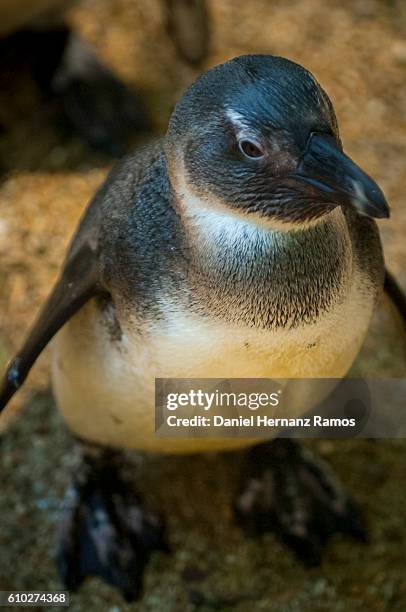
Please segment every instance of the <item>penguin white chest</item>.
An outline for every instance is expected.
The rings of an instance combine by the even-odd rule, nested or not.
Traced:
[[[170,316],[147,331],[137,331],[136,324],[125,327],[120,341],[112,341],[107,328],[98,315],[96,305],[89,302],[61,331],[54,342],[53,383],[58,404],[70,428],[82,437],[102,444],[155,451],[185,452],[233,447],[249,443],[248,439],[170,439],[156,438],[154,431],[154,381],[158,377],[205,378],[229,377],[248,378],[293,378],[342,377],[347,372],[359,350],[367,330],[373,307],[373,299],[357,288],[359,283],[355,282],[343,301],[314,323],[293,329],[259,330],[192,315],[174,308],[169,310]]]

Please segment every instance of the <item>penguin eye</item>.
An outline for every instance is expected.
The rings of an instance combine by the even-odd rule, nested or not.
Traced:
[[[240,150],[245,157],[252,159],[258,159],[263,157],[265,153],[264,150],[259,143],[250,139],[244,138],[238,141],[238,145]]]

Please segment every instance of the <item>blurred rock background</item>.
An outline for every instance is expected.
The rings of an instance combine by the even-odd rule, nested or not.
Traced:
[[[406,468],[406,444],[402,441],[326,441],[311,443],[332,465],[363,506],[370,526],[370,543],[365,546],[335,538],[328,547],[322,568],[304,570],[272,536],[258,542],[247,541],[233,523],[229,505],[238,475],[239,454],[170,459],[144,458],[139,468],[142,487],[152,504],[166,511],[173,556],[156,555],[147,572],[143,602],[126,606],[117,594],[97,580],[89,581],[72,600],[71,610],[147,611],[232,610],[311,611],[406,610],[405,562],[406,544],[404,476]],[[310,68],[329,94],[335,106],[346,151],[379,182],[392,206],[392,220],[380,222],[387,263],[406,290],[406,119],[406,5],[400,0],[207,0],[211,29],[210,52],[200,67],[192,68],[180,59],[166,30],[163,3],[159,0],[83,0],[68,13],[68,22],[97,49],[99,57],[142,98],[157,132],[164,132],[172,107],[187,85],[204,69],[239,54],[260,52],[285,56]],[[62,136],[26,69],[15,72],[2,65],[0,96],[0,342],[0,369],[16,350],[57,274],[68,241],[85,206],[111,165],[109,160],[87,149],[77,138]],[[57,413],[49,390],[48,355],[45,351],[1,426],[11,423],[0,447],[0,589],[56,589],[60,587],[51,558],[60,497],[69,478],[71,441]],[[382,300],[369,335],[352,373],[373,376],[406,376],[405,335],[392,307]],[[25,410],[17,420],[9,417],[23,406]]]

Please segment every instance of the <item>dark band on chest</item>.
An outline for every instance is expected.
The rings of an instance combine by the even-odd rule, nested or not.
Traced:
[[[352,252],[349,237],[333,228],[330,222],[323,222],[316,226],[293,234],[278,232],[272,238],[264,239],[264,232],[260,231],[249,236],[240,236],[237,245],[232,243],[221,233],[217,234],[213,248],[198,252],[190,248],[191,259],[187,279],[191,300],[191,309],[200,315],[217,317],[226,321],[263,329],[294,328],[304,324],[311,324],[345,298],[349,285]]]

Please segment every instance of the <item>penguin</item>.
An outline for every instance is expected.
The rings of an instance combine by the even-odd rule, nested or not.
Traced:
[[[167,549],[164,517],[145,508],[134,483],[127,482],[125,466],[128,451],[185,453],[230,450],[250,444],[234,509],[245,532],[258,534],[273,530],[306,564],[319,563],[324,543],[337,530],[361,539],[366,536],[356,505],[327,466],[292,439],[275,439],[259,444],[245,438],[158,438],[154,431],[154,378],[298,378],[344,378],[363,343],[376,302],[385,285],[406,321],[406,300],[394,278],[386,272],[376,221],[389,217],[389,207],[379,186],[344,153],[331,100],[308,70],[286,59],[269,55],[245,55],[216,66],[198,78],[176,105],[165,136],[128,156],[116,166],[89,205],[72,240],[62,272],[21,350],[9,365],[0,389],[0,407],[4,407],[26,378],[34,361],[52,338],[52,383],[57,405],[78,442],[79,462],[66,498],[64,517],[59,534],[58,567],[66,587],[77,588],[87,575],[98,575],[118,588],[129,601],[140,595],[143,571],[152,551]]]
[[[54,112],[57,124],[65,133],[78,135],[92,150],[115,158],[123,156],[128,150],[130,137],[135,133],[149,132],[151,128],[149,120],[139,98],[106,66],[100,61],[95,52],[65,21],[65,10],[73,4],[72,0],[6,0],[0,7],[0,47],[1,69],[5,87],[9,88],[15,74],[27,69],[41,96]],[[6,159],[4,165],[8,170],[8,164]]]
[[[128,150],[130,136],[134,133],[151,132],[151,123],[139,98],[100,61],[95,52],[67,23],[64,16],[67,9],[73,4],[75,0],[6,0],[0,3],[0,55],[3,59],[3,70],[9,78],[16,69],[16,61],[24,66],[28,63],[33,77],[40,91],[58,112],[64,128],[80,136],[92,149],[113,157],[122,157]],[[198,65],[207,54],[209,41],[209,19],[204,0],[165,0],[164,7],[168,30],[179,56],[191,65]]]

